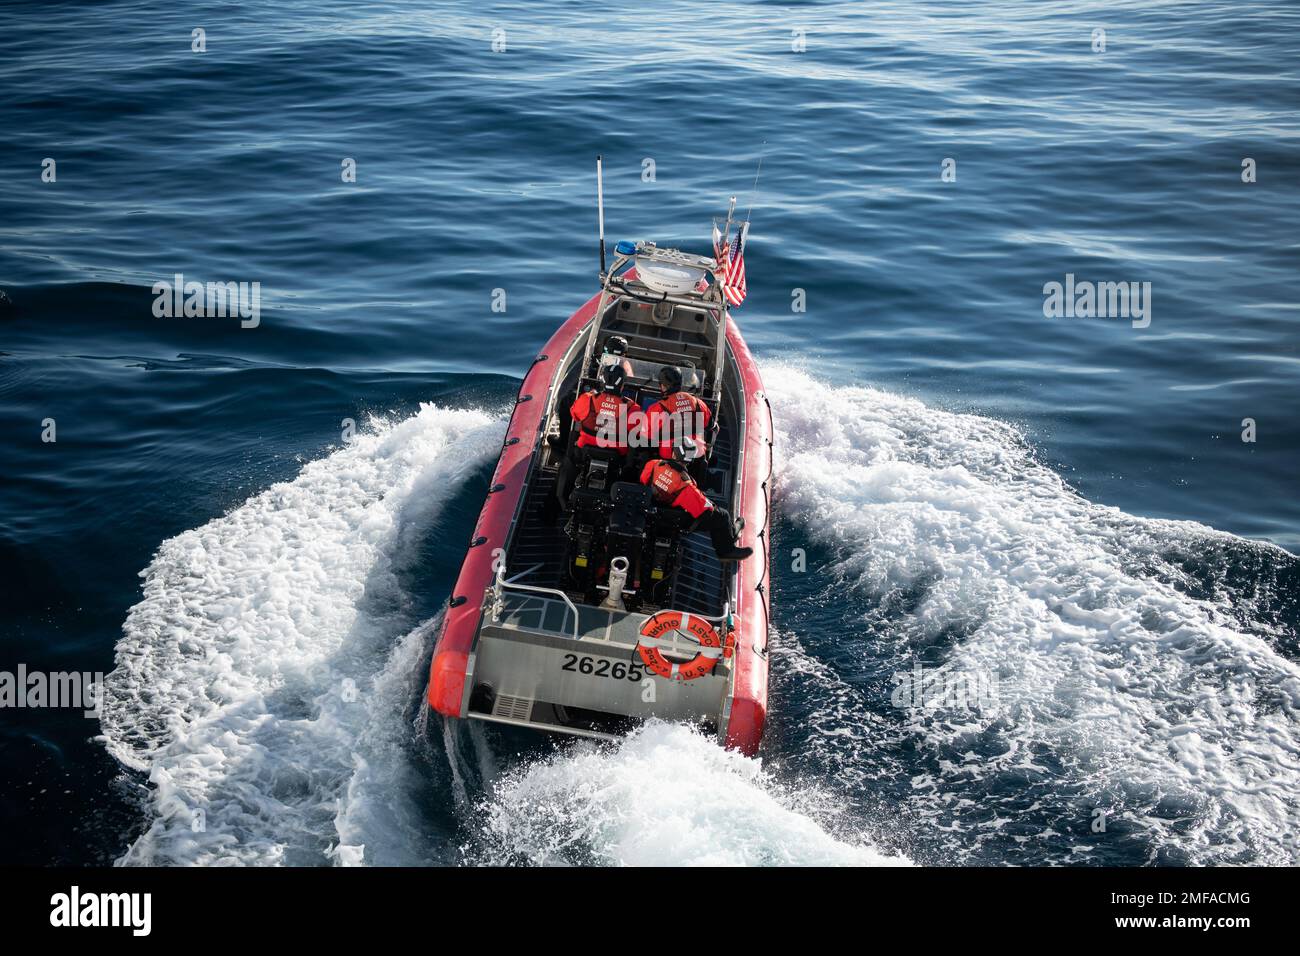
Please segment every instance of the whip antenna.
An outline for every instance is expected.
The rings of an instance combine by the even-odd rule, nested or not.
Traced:
[[[603,187],[602,156],[598,154],[596,163],[597,173],[598,213],[599,249],[600,263],[600,276],[603,283],[606,272],[606,249],[603,210]]]

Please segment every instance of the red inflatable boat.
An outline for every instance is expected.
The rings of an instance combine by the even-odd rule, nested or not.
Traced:
[[[605,270],[602,235],[602,289],[564,323],[536,356],[517,397],[499,461],[454,590],[432,661],[427,699],[434,710],[449,717],[471,718],[579,736],[615,738],[649,717],[694,723],[750,756],[758,750],[767,712],[769,524],[772,465],[772,418],[757,367],[729,312],[724,262],[646,243],[619,243],[611,269]],[[702,456],[683,467],[710,504],[731,514],[738,543],[755,551],[743,560],[720,560],[702,522],[657,494],[645,464],[664,455],[640,410],[662,397],[665,377],[708,408]],[[570,408],[582,393],[617,396],[631,412],[627,432],[596,443],[587,422],[571,420]],[[613,387],[608,368],[621,367]]]

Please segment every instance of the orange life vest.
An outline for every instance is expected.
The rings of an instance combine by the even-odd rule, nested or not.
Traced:
[[[711,416],[708,406],[699,398],[685,391],[679,391],[664,397],[653,405],[649,412],[650,422],[655,438],[660,440],[660,456],[666,458],[671,457],[673,443],[678,437],[689,437],[694,438],[702,456],[707,449],[703,435],[709,424]]]
[[[580,433],[576,443],[578,447],[592,446],[617,449],[622,453],[628,450],[628,436],[632,426],[628,413],[636,407],[631,401],[616,393],[588,391],[579,396],[570,409],[571,416],[579,423]]]
[[[710,510],[712,505],[680,463],[668,460],[652,459],[644,466],[640,481],[653,489],[655,498],[659,503],[679,507],[695,518]]]

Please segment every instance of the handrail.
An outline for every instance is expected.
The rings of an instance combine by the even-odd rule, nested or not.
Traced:
[[[513,584],[521,578],[537,570],[542,567],[544,563],[539,563],[517,574],[511,578],[504,581],[505,584]]]
[[[723,623],[730,616],[731,610],[731,603],[729,599],[728,601],[724,602],[724,607],[722,613],[717,616],[709,616],[692,612],[679,612],[682,613],[689,613],[690,617],[699,618],[714,623]]]
[[[718,301],[706,293],[697,293],[698,297],[692,297],[688,294],[660,293],[646,287],[645,291],[633,288],[623,277],[611,278],[607,285],[608,289],[618,294],[649,303],[667,303],[697,308],[701,311],[707,312],[717,307]],[[710,291],[715,287],[710,286]]]
[[[559,589],[514,583],[515,579],[506,580],[504,562],[498,566],[493,587],[495,597],[498,602],[504,589],[559,596],[573,616],[573,630],[572,635],[575,641],[580,640],[579,633],[580,619],[578,609],[566,593]],[[692,612],[679,612],[713,623],[725,623],[731,614],[731,601],[727,600],[720,615],[713,616]],[[497,621],[500,615],[494,601],[493,622]],[[661,611],[672,610],[664,607]]]
[[[493,622],[497,621],[499,617],[499,610],[496,602],[500,601],[502,590],[507,589],[552,595],[557,595],[573,614],[573,627],[572,636],[575,641],[580,640],[579,633],[580,618],[577,608],[566,593],[558,589],[513,583],[504,579],[505,571],[504,562],[498,566],[494,586],[495,598],[493,612]]]

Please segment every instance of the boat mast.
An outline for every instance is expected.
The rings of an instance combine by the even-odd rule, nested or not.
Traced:
[[[737,202],[737,197],[734,195],[729,198],[729,204],[727,217],[722,237],[722,244],[721,248],[725,249],[728,248],[730,240],[730,230],[733,219],[734,210]]]
[[[605,309],[610,297],[610,285],[611,277],[607,271],[603,208],[603,157],[598,153],[597,160],[597,190],[600,269],[599,278],[601,285],[601,292],[584,351],[581,368],[579,372],[580,380],[588,375],[595,349],[597,336]]]
[[[718,327],[718,338],[715,363],[716,370],[713,397],[716,404],[721,402],[721,388],[723,373],[723,362],[725,355],[725,342],[727,323],[729,319],[729,310],[725,291],[722,287],[723,280],[717,284],[720,295],[720,315]],[[760,154],[745,220],[737,229],[742,241],[747,238],[747,233],[764,156]],[[723,237],[723,249],[728,249],[730,242],[729,234],[736,204],[736,196],[731,196],[729,202],[726,232]]]
[[[603,190],[602,157],[599,153],[596,160],[597,174],[598,216],[600,279],[603,285],[606,275],[606,249],[603,210]]]
[[[726,331],[729,312],[723,284],[725,279],[724,269],[714,287],[718,297],[718,309],[717,340],[715,344],[714,377],[712,396],[715,409],[720,408],[724,367]],[[728,249],[730,242],[730,230],[737,201],[737,197],[733,195],[729,199],[727,218],[721,244],[722,251]],[[717,266],[722,267],[723,263],[719,261]]]

